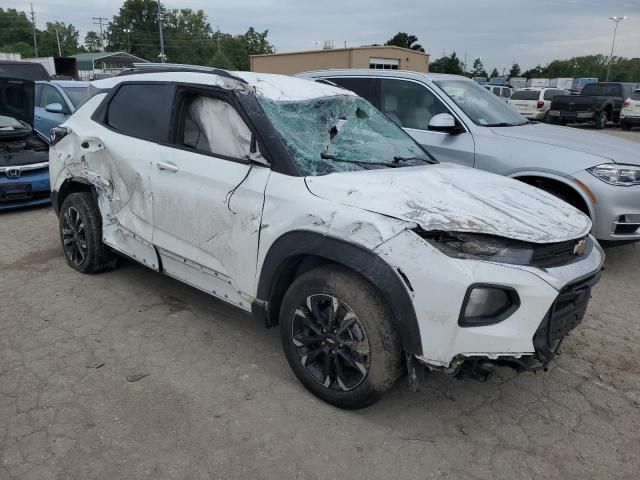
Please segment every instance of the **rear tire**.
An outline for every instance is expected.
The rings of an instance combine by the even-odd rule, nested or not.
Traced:
[[[60,210],[59,223],[59,232],[65,258],[69,266],[82,273],[90,274],[111,270],[117,266],[117,258],[109,248],[102,241],[102,230],[101,215],[92,195],[88,192],[71,193],[64,201]]]
[[[629,131],[631,130],[631,124],[622,121],[620,125],[622,129],[622,130]]]
[[[402,362],[401,345],[388,308],[377,289],[358,274],[343,267],[334,265],[325,265],[304,273],[293,282],[283,300],[280,316],[281,337],[285,354],[290,366],[297,377],[309,391],[319,398],[340,408],[349,409],[360,409],[371,405],[393,386],[400,375]]]
[[[605,111],[601,111],[597,116],[595,120],[595,128],[599,130],[605,129],[607,122],[607,115]]]

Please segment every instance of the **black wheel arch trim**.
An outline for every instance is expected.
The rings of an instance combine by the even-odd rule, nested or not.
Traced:
[[[65,179],[59,190],[51,190],[51,202],[55,213],[59,216],[61,206],[68,194],[80,191],[91,191],[95,197],[96,194],[94,185],[88,180],[82,177],[70,177]],[[84,187],[80,189],[71,189],[69,192],[69,186],[73,184],[80,184]]]
[[[376,253],[364,247],[339,239],[314,232],[303,230],[297,230],[283,234],[274,242],[267,253],[261,269],[256,301],[252,304],[252,312],[257,319],[265,322],[266,326],[273,326],[277,324],[281,300],[284,295],[282,281],[287,279],[287,273],[298,268],[295,260],[311,256],[320,257],[330,262],[340,264],[360,274],[373,284],[381,293],[393,316],[393,322],[399,333],[404,351],[411,354],[422,355],[422,346],[419,326],[411,297],[400,275]]]

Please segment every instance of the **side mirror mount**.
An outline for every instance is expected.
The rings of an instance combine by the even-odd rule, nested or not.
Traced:
[[[433,116],[430,120],[428,126],[428,130],[438,132],[453,134],[461,133],[461,129],[456,123],[456,121],[453,116],[447,113],[441,113]]]
[[[45,106],[45,110],[48,112],[53,113],[60,113],[60,114],[64,112],[64,108],[62,104],[60,103],[52,103]]]

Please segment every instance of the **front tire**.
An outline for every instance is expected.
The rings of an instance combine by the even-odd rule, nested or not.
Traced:
[[[68,265],[79,272],[88,274],[97,273],[115,268],[118,259],[102,241],[102,227],[100,213],[92,195],[88,192],[71,193],[64,201],[60,210],[59,223],[59,232],[64,254]]]
[[[288,362],[298,379],[317,397],[340,408],[357,409],[369,406],[376,402],[382,394],[389,390],[400,376],[402,360],[400,340],[393,324],[389,310],[377,289],[358,274],[340,266],[326,265],[312,270],[301,275],[292,283],[283,300],[280,315],[280,325],[283,348]]]

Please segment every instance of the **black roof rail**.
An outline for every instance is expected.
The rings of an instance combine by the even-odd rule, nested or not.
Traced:
[[[153,63],[134,63],[132,68],[124,69],[115,76],[124,76],[138,74],[153,73],[176,72],[207,73],[231,79],[245,84],[247,83],[244,79],[235,76],[227,71],[213,67],[183,64]]]

